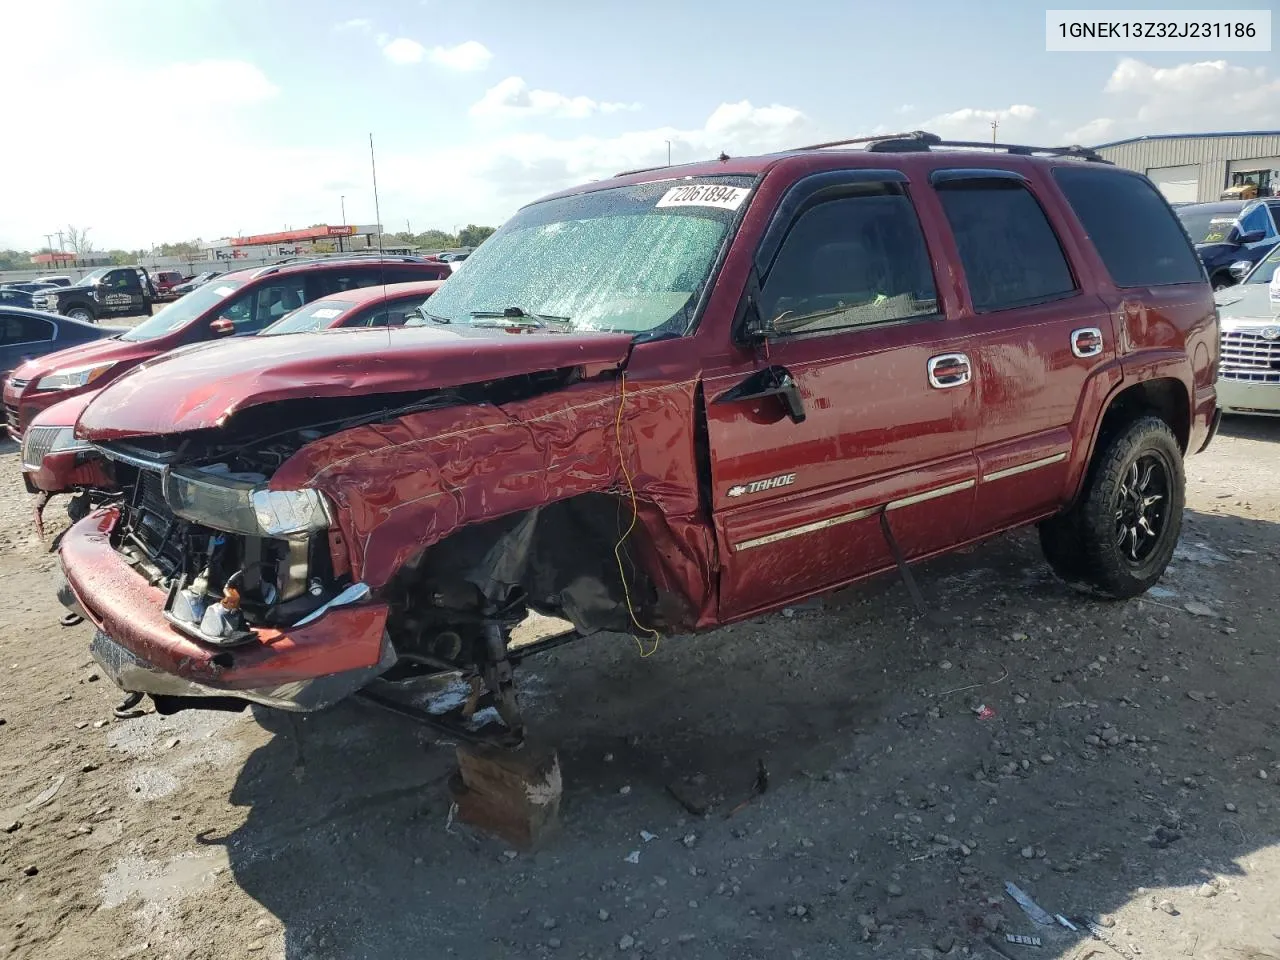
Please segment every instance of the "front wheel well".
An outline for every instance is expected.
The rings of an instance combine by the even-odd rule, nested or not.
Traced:
[[[1122,391],[1112,399],[1103,417],[1095,450],[1101,449],[1106,440],[1134,421],[1144,416],[1155,416],[1168,424],[1185,456],[1189,442],[1191,422],[1190,398],[1185,385],[1176,378],[1158,378],[1140,382]]]
[[[447,634],[476,635],[480,623],[492,617],[518,622],[529,611],[570,621],[580,634],[602,631],[633,632],[638,622],[661,629],[656,583],[640,562],[647,544],[640,524],[623,540],[631,521],[631,505],[622,498],[602,492],[581,495],[504,517],[462,527],[424,551],[399,570],[383,592],[392,609],[387,628],[400,652],[434,644],[434,638]]]

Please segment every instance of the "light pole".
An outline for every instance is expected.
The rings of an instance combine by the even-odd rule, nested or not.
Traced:
[[[664,140],[667,146],[667,155],[668,153],[667,164],[668,166],[672,165],[672,141],[668,140]]]
[[[992,134],[992,142],[993,144],[997,142],[997,132],[999,124],[998,120],[993,119],[990,123]]]
[[[346,227],[345,208],[345,195],[340,196],[340,200],[342,220],[342,226]]]

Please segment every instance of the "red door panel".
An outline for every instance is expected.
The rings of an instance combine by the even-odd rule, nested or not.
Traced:
[[[917,501],[895,505],[889,515],[894,533],[907,557],[919,555],[965,539],[969,523],[976,469],[972,451],[977,411],[974,383],[939,390],[928,385],[927,368],[930,357],[965,350],[941,320],[922,320],[889,327],[773,342],[768,363],[784,366],[798,384],[807,415],[804,423],[792,423],[776,398],[727,404],[714,401],[752,371],[748,367],[706,380],[715,518],[722,552],[721,614],[726,620],[790,598],[828,588],[884,566],[891,558],[873,511],[893,502],[928,494]]]

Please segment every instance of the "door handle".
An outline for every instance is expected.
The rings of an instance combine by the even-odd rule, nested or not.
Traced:
[[[969,383],[972,375],[971,365],[968,356],[959,352],[933,356],[928,360],[927,367],[929,383],[933,388],[944,389],[963,385]]]
[[[732,403],[769,397],[776,397],[781,401],[788,416],[796,424],[804,422],[807,415],[799,389],[792,375],[785,367],[774,365],[757,371],[713,400],[713,404]]]
[[[1071,336],[1071,345],[1072,353],[1078,358],[1086,358],[1096,356],[1102,352],[1103,346],[1102,330],[1096,328],[1083,328],[1072,331]]]

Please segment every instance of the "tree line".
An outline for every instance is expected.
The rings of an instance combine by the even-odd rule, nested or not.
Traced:
[[[148,257],[175,257],[195,260],[203,256],[200,238],[186,241],[161,243],[149,250],[140,249],[132,250],[114,249],[98,251],[89,237],[90,228],[78,228],[69,225],[63,232],[63,251],[56,251],[46,246],[34,251],[8,249],[0,250],[0,270],[30,269],[32,256],[43,253],[64,252],[82,256],[94,255],[108,257],[113,264],[129,264]],[[416,234],[404,231],[384,234],[384,242],[427,250],[441,250],[463,247],[476,248],[496,231],[494,227],[469,224],[453,233],[438,229],[429,229]]]

